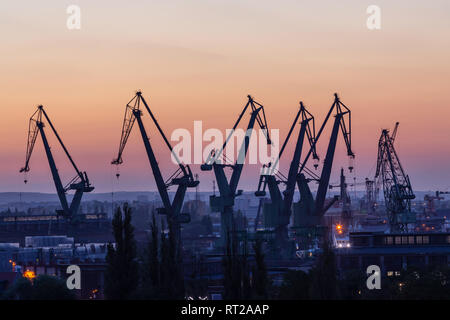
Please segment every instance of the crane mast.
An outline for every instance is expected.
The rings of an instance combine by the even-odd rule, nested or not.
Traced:
[[[415,214],[411,212],[411,200],[415,198],[408,175],[406,175],[400,162],[400,160],[394,147],[394,143],[399,123],[397,121],[394,131],[390,137],[389,130],[383,128],[379,141],[378,148],[377,167],[375,177],[382,180],[386,208],[391,230],[391,232],[408,232],[408,224],[416,222]]]
[[[210,205],[213,211],[221,212],[221,234],[222,244],[226,245],[229,234],[232,230],[233,222],[233,209],[235,197],[240,195],[242,192],[241,190],[237,191],[237,188],[250,142],[251,135],[256,121],[260,128],[265,130],[267,143],[271,144],[263,105],[257,102],[249,95],[248,100],[222,147],[219,151],[213,150],[205,163],[201,167],[201,171],[208,171],[213,170],[217,181],[220,195],[216,196],[214,195],[210,196]],[[220,157],[223,153],[226,146],[243,117],[249,106],[251,107],[251,116],[247,126],[247,130],[238,155],[238,160],[233,164],[221,163]],[[232,174],[229,182],[224,171],[225,166],[232,169]]]
[[[181,214],[182,206],[187,188],[195,188],[200,182],[195,180],[191,170],[188,165],[182,164],[177,156],[173,151],[172,147],[140,91],[138,91],[134,97],[128,102],[126,106],[118,154],[116,158],[111,163],[115,165],[119,165],[123,163],[122,155],[132,129],[135,122],[137,121],[146,152],[163,206],[157,209],[158,213],[165,214],[175,233],[175,240],[179,250],[181,247],[181,223],[187,223],[191,220],[189,214]],[[154,123],[170,151],[173,157],[177,162],[179,168],[166,180],[164,180],[142,120],[142,116],[141,103],[150,115]],[[171,203],[168,191],[169,187],[173,185],[178,185],[173,201]]]
[[[20,172],[29,172],[30,168],[29,164],[38,134],[40,134],[42,139],[57,193],[62,209],[63,210],[57,210],[57,213],[62,215],[74,222],[78,211],[83,193],[93,191],[95,187],[91,186],[86,172],[81,172],[77,167],[54,126],[47,114],[42,105],[39,105],[37,109],[30,118],[27,145],[26,158],[24,167],[20,169]],[[76,175],[69,183],[64,186],[59,175],[56,165],[44,128],[45,126],[43,119],[47,121],[75,171],[76,171]],[[66,193],[70,190],[76,190],[70,206],[67,200]]]
[[[298,173],[303,145],[306,136],[309,144],[312,149],[315,139],[315,124],[314,117],[307,110],[302,102],[300,102],[300,107],[292,124],[276,160],[275,165],[269,164],[267,169],[260,176],[258,189],[255,193],[256,196],[265,196],[265,186],[268,185],[271,203],[265,205],[275,219],[275,236],[277,248],[283,248],[288,240],[288,227],[292,211],[291,208],[295,190],[296,178]],[[293,158],[290,164],[288,176],[286,177],[279,173],[274,175],[274,170],[285,149],[286,146],[299,119],[300,128],[297,139]],[[314,159],[319,160],[314,146],[312,151]],[[281,192],[279,186],[280,183],[285,184],[285,190]]]

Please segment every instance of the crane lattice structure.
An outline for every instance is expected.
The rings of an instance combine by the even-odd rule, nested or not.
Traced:
[[[47,114],[42,105],[39,105],[37,109],[30,118],[27,145],[26,158],[24,167],[20,169],[20,172],[29,172],[30,170],[29,164],[38,134],[40,134],[42,139],[57,193],[62,209],[57,211],[58,214],[64,216],[72,222],[76,222],[77,213],[79,209],[81,200],[83,193],[93,191],[95,187],[91,186],[86,172],[81,172],[76,165]],[[76,176],[72,179],[64,186],[61,180],[44,128],[45,127],[44,120],[46,120],[64,151],[73,168],[76,172]],[[66,193],[71,190],[75,191],[74,197],[69,205]],[[27,179],[23,182],[27,183]]]
[[[383,129],[379,140],[378,149],[377,167],[375,177],[382,180],[385,202],[388,218],[392,232],[408,232],[408,224],[416,222],[416,216],[411,210],[411,200],[415,198],[408,175],[406,175],[400,162],[400,160],[394,147],[394,143],[399,123],[397,122],[391,136],[388,129]]]

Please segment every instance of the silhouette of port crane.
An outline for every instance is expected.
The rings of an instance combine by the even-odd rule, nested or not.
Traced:
[[[218,196],[214,195],[210,196],[210,205],[212,210],[221,213],[221,237],[222,245],[226,244],[230,234],[233,230],[233,209],[235,198],[242,194],[242,190],[237,190],[238,183],[242,172],[246,155],[249,148],[251,135],[256,121],[261,129],[265,131],[267,144],[271,144],[263,105],[257,102],[248,94],[248,100],[221,149],[212,151],[205,163],[201,165],[201,171],[214,171],[220,195]],[[250,105],[251,111],[251,115],[248,123],[247,130],[238,155],[236,162],[232,164],[223,163],[219,160],[228,142],[232,136]],[[232,174],[230,180],[227,179],[224,168],[231,168]]]
[[[57,210],[57,213],[67,218],[72,222],[76,222],[77,213],[79,209],[81,200],[83,193],[93,191],[94,187],[90,183],[86,172],[81,172],[78,168],[61,139],[57,131],[48,116],[42,105],[39,105],[37,109],[30,118],[27,145],[26,158],[24,167],[20,169],[20,172],[30,172],[30,161],[37,137],[39,133],[42,139],[50,168],[53,179],[62,210]],[[76,172],[76,176],[64,186],[62,183],[44,128],[45,127],[44,120],[46,120],[64,151],[72,166]],[[75,194],[69,206],[66,194],[69,190],[74,190]],[[27,183],[26,178],[23,182]]]
[[[114,165],[119,165],[123,163],[122,155],[132,129],[135,122],[137,121],[146,152],[163,206],[162,208],[157,208],[157,213],[166,215],[168,221],[174,231],[174,237],[177,247],[181,249],[181,223],[190,223],[190,215],[187,213],[181,213],[183,203],[187,188],[196,188],[200,181],[195,180],[191,170],[189,166],[182,163],[177,156],[154,115],[148,105],[141,92],[139,90],[134,97],[128,102],[126,106],[118,152],[117,157],[110,163]],[[150,143],[150,140],[142,120],[143,113],[140,108],[142,104],[145,107],[152,120],[177,163],[178,168],[168,179],[164,180],[154,152]],[[174,185],[178,186],[173,201],[169,199],[168,189]]]
[[[325,227],[322,220],[323,216],[338,198],[337,196],[333,200],[326,204],[326,196],[329,186],[330,178],[339,131],[341,131],[347,150],[347,155],[352,162],[355,156],[352,150],[351,143],[351,111],[345,104],[341,102],[336,92],[334,95],[334,101],[324,121],[317,134],[313,144],[303,162],[296,177],[298,186],[300,193],[300,201],[294,204],[294,224],[293,228],[299,237],[304,239],[306,244],[310,240],[315,238],[325,236],[324,231]],[[315,200],[308,185],[311,180],[306,178],[303,170],[309,158],[314,151],[317,143],[327,123],[333,112],[335,118],[320,178],[317,180],[319,184]],[[351,161],[348,168],[350,172],[353,170],[353,165]]]
[[[391,232],[408,232],[408,224],[413,224],[416,220],[416,215],[411,210],[411,200],[415,198],[408,175],[406,175],[396,151],[394,147],[394,143],[396,136],[399,123],[397,122],[391,136],[388,129],[383,129],[379,140],[378,149],[377,165],[375,179],[379,178],[382,181],[385,201]]]
[[[276,252],[280,252],[287,247],[288,237],[288,227],[292,212],[291,208],[295,190],[296,180],[300,163],[305,135],[312,151],[313,157],[317,162],[319,159],[314,146],[315,138],[315,123],[314,118],[311,113],[307,110],[302,102],[300,102],[300,107],[289,130],[275,163],[270,163],[264,166],[258,185],[258,189],[254,194],[259,197],[264,197],[266,194],[265,188],[268,187],[271,201],[262,203],[258,206],[258,213],[261,209],[261,205],[263,206],[264,215],[270,217],[268,220],[274,229],[275,233],[275,246]],[[299,120],[300,128],[298,134],[295,149],[287,177],[280,172],[275,170],[296,125]],[[284,184],[285,188],[282,193],[278,184]]]

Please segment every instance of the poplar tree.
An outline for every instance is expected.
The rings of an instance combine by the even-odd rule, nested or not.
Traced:
[[[312,277],[311,281],[310,294],[313,299],[333,300],[338,298],[338,284],[337,273],[336,258],[333,250],[330,245],[329,241],[325,240],[323,246],[323,252],[318,258],[317,262],[315,266],[310,272]]]
[[[255,266],[253,267],[252,278],[252,284],[253,298],[260,299],[268,299],[268,290],[269,282],[266,264],[265,263],[263,249],[261,240],[256,240],[253,246],[255,257]]]
[[[115,246],[108,244],[107,255],[106,259],[107,263],[107,269],[105,275],[105,295],[107,299],[118,300],[124,300],[132,298],[138,286],[138,265],[136,259],[136,242],[134,236],[134,229],[131,223],[132,215],[131,210],[125,202],[123,207],[123,211],[118,207],[112,221],[113,233],[115,240]]]

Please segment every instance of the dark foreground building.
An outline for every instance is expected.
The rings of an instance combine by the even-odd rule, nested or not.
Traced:
[[[336,249],[337,263],[338,269],[342,271],[354,269],[365,271],[369,265],[378,265],[383,275],[391,276],[398,275],[400,271],[410,267],[424,267],[432,265],[450,265],[450,233],[425,233],[391,234],[368,232],[358,232],[356,233],[350,233],[350,247]]]

